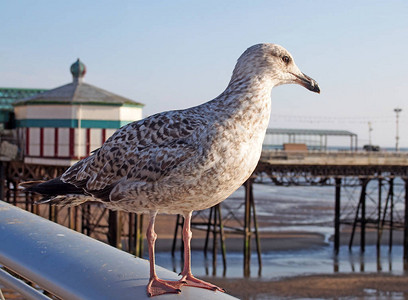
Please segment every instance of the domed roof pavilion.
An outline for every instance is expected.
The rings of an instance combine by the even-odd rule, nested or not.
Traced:
[[[24,149],[24,159],[26,163],[32,163],[58,165],[71,165],[81,158],[85,157],[93,150],[101,146],[106,139],[118,128],[128,123],[142,118],[142,110],[143,104],[118,95],[84,82],[83,78],[86,73],[86,66],[79,59],[69,67],[74,80],[70,83],[19,101],[14,104],[16,123],[20,141]]]

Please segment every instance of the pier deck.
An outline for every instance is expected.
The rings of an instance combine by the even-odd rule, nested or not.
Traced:
[[[343,151],[337,151],[317,152],[313,151],[297,152],[264,150],[259,163],[255,171],[255,175],[264,172],[276,176],[285,174],[289,176],[302,176],[306,174],[309,176],[318,176],[341,177],[349,176],[368,177],[392,176],[397,177],[408,178],[408,153],[402,152],[365,152]]]
[[[403,166],[408,167],[408,153],[404,152],[365,152],[343,151],[327,151],[323,152],[319,151],[309,151],[299,152],[263,150],[260,162],[263,163],[268,163],[274,165],[300,165],[304,166],[325,165],[352,166],[371,166],[375,165],[384,166]]]

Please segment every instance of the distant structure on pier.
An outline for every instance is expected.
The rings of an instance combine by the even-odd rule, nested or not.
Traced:
[[[330,130],[308,129],[291,129],[269,128],[268,127],[263,145],[264,150],[280,149],[284,149],[284,145],[288,146],[291,145],[296,145],[298,149],[302,149],[302,145],[309,150],[314,150],[325,151],[329,150],[329,139],[332,146],[337,146],[341,145],[344,150],[356,151],[358,146],[358,139],[357,134],[344,130]]]
[[[70,68],[73,79],[71,83],[37,94],[14,103],[14,108],[18,143],[25,163],[48,165],[69,166],[88,155],[91,151],[100,147],[109,136],[113,134],[116,129],[128,123],[142,118],[142,110],[143,104],[107,91],[84,82],[83,78],[86,72],[86,66],[78,59]]]
[[[40,93],[47,91],[47,89],[20,88],[0,88],[0,129],[10,129],[15,128],[14,115],[14,109],[13,104],[19,100],[34,96]]]

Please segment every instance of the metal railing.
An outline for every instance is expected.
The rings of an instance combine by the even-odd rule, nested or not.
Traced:
[[[28,299],[51,299],[42,293],[44,290],[64,300],[87,299],[116,299],[148,299],[146,292],[146,286],[149,276],[149,264],[147,260],[137,258],[127,253],[30,213],[0,200],[0,264],[25,279],[33,283],[36,289],[26,284],[21,280],[0,269],[0,283],[13,289],[20,293]],[[162,295],[159,299],[236,299],[231,296],[223,293],[183,286],[181,295]],[[173,280],[179,279],[178,275],[163,268],[157,267],[158,276],[164,279]]]

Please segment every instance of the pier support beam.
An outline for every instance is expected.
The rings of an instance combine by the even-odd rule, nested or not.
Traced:
[[[378,220],[377,221],[377,241],[376,245],[377,251],[377,257],[380,257],[381,237],[382,232],[381,219],[382,199],[382,180],[380,177],[378,180],[378,195],[377,212],[377,216]]]
[[[390,218],[389,237],[389,251],[391,254],[392,249],[394,222],[393,218],[394,212],[394,178],[391,178],[390,181]]]
[[[244,276],[247,277],[250,275],[250,268],[251,248],[252,226],[252,218],[254,223],[254,232],[256,241],[259,269],[258,275],[262,274],[261,273],[262,265],[260,243],[260,239],[258,229],[258,225],[256,215],[254,198],[253,191],[253,184],[254,178],[250,177],[244,184],[245,190],[245,203],[244,226]]]
[[[341,208],[340,204],[341,198],[341,178],[336,178],[335,181],[335,208],[334,229],[335,229],[334,236],[334,251],[336,255],[339,253],[340,241],[340,212]]]
[[[404,266],[404,270],[408,270],[408,179],[404,179],[405,185],[405,207],[404,226],[404,245],[403,249],[404,255],[403,253]]]
[[[217,262],[217,250],[218,246],[217,239],[217,234],[219,234],[223,264],[223,273],[225,277],[226,271],[226,252],[225,239],[223,223],[221,211],[221,204],[218,204],[211,208],[213,211],[213,245],[212,250],[213,260],[212,265],[213,263],[213,276],[217,275],[216,274]],[[208,233],[207,231],[205,251],[204,249],[205,255],[206,256],[207,249],[208,243]]]
[[[360,202],[361,200],[361,229],[360,236],[361,234],[360,243],[360,249],[363,254],[365,251],[365,243],[366,223],[366,189],[368,181],[367,179],[363,179],[362,182],[362,188]]]
[[[108,235],[108,241],[110,245],[120,249],[122,248],[121,239],[121,230],[122,228],[120,220],[120,212],[118,211],[113,211],[109,210],[109,214],[108,218],[109,222]]]
[[[143,215],[139,215],[134,213],[128,213],[128,252],[133,254],[138,257],[142,258],[143,256],[143,237],[142,232],[143,222],[142,217],[143,219]]]
[[[250,267],[251,247],[251,216],[250,209],[251,205],[250,204],[253,199],[253,188],[252,183],[250,178],[245,183],[245,204],[244,227],[244,264],[244,276],[250,276]]]
[[[367,185],[370,180],[371,179],[366,178],[362,178],[364,179],[361,179],[361,192],[360,197],[355,216],[351,235],[349,243],[349,250],[351,250],[352,246],[357,223],[360,223],[361,227],[360,236],[360,249],[363,254],[365,251],[365,238],[366,216],[366,191]],[[360,209],[361,211],[361,216],[359,219]]]

